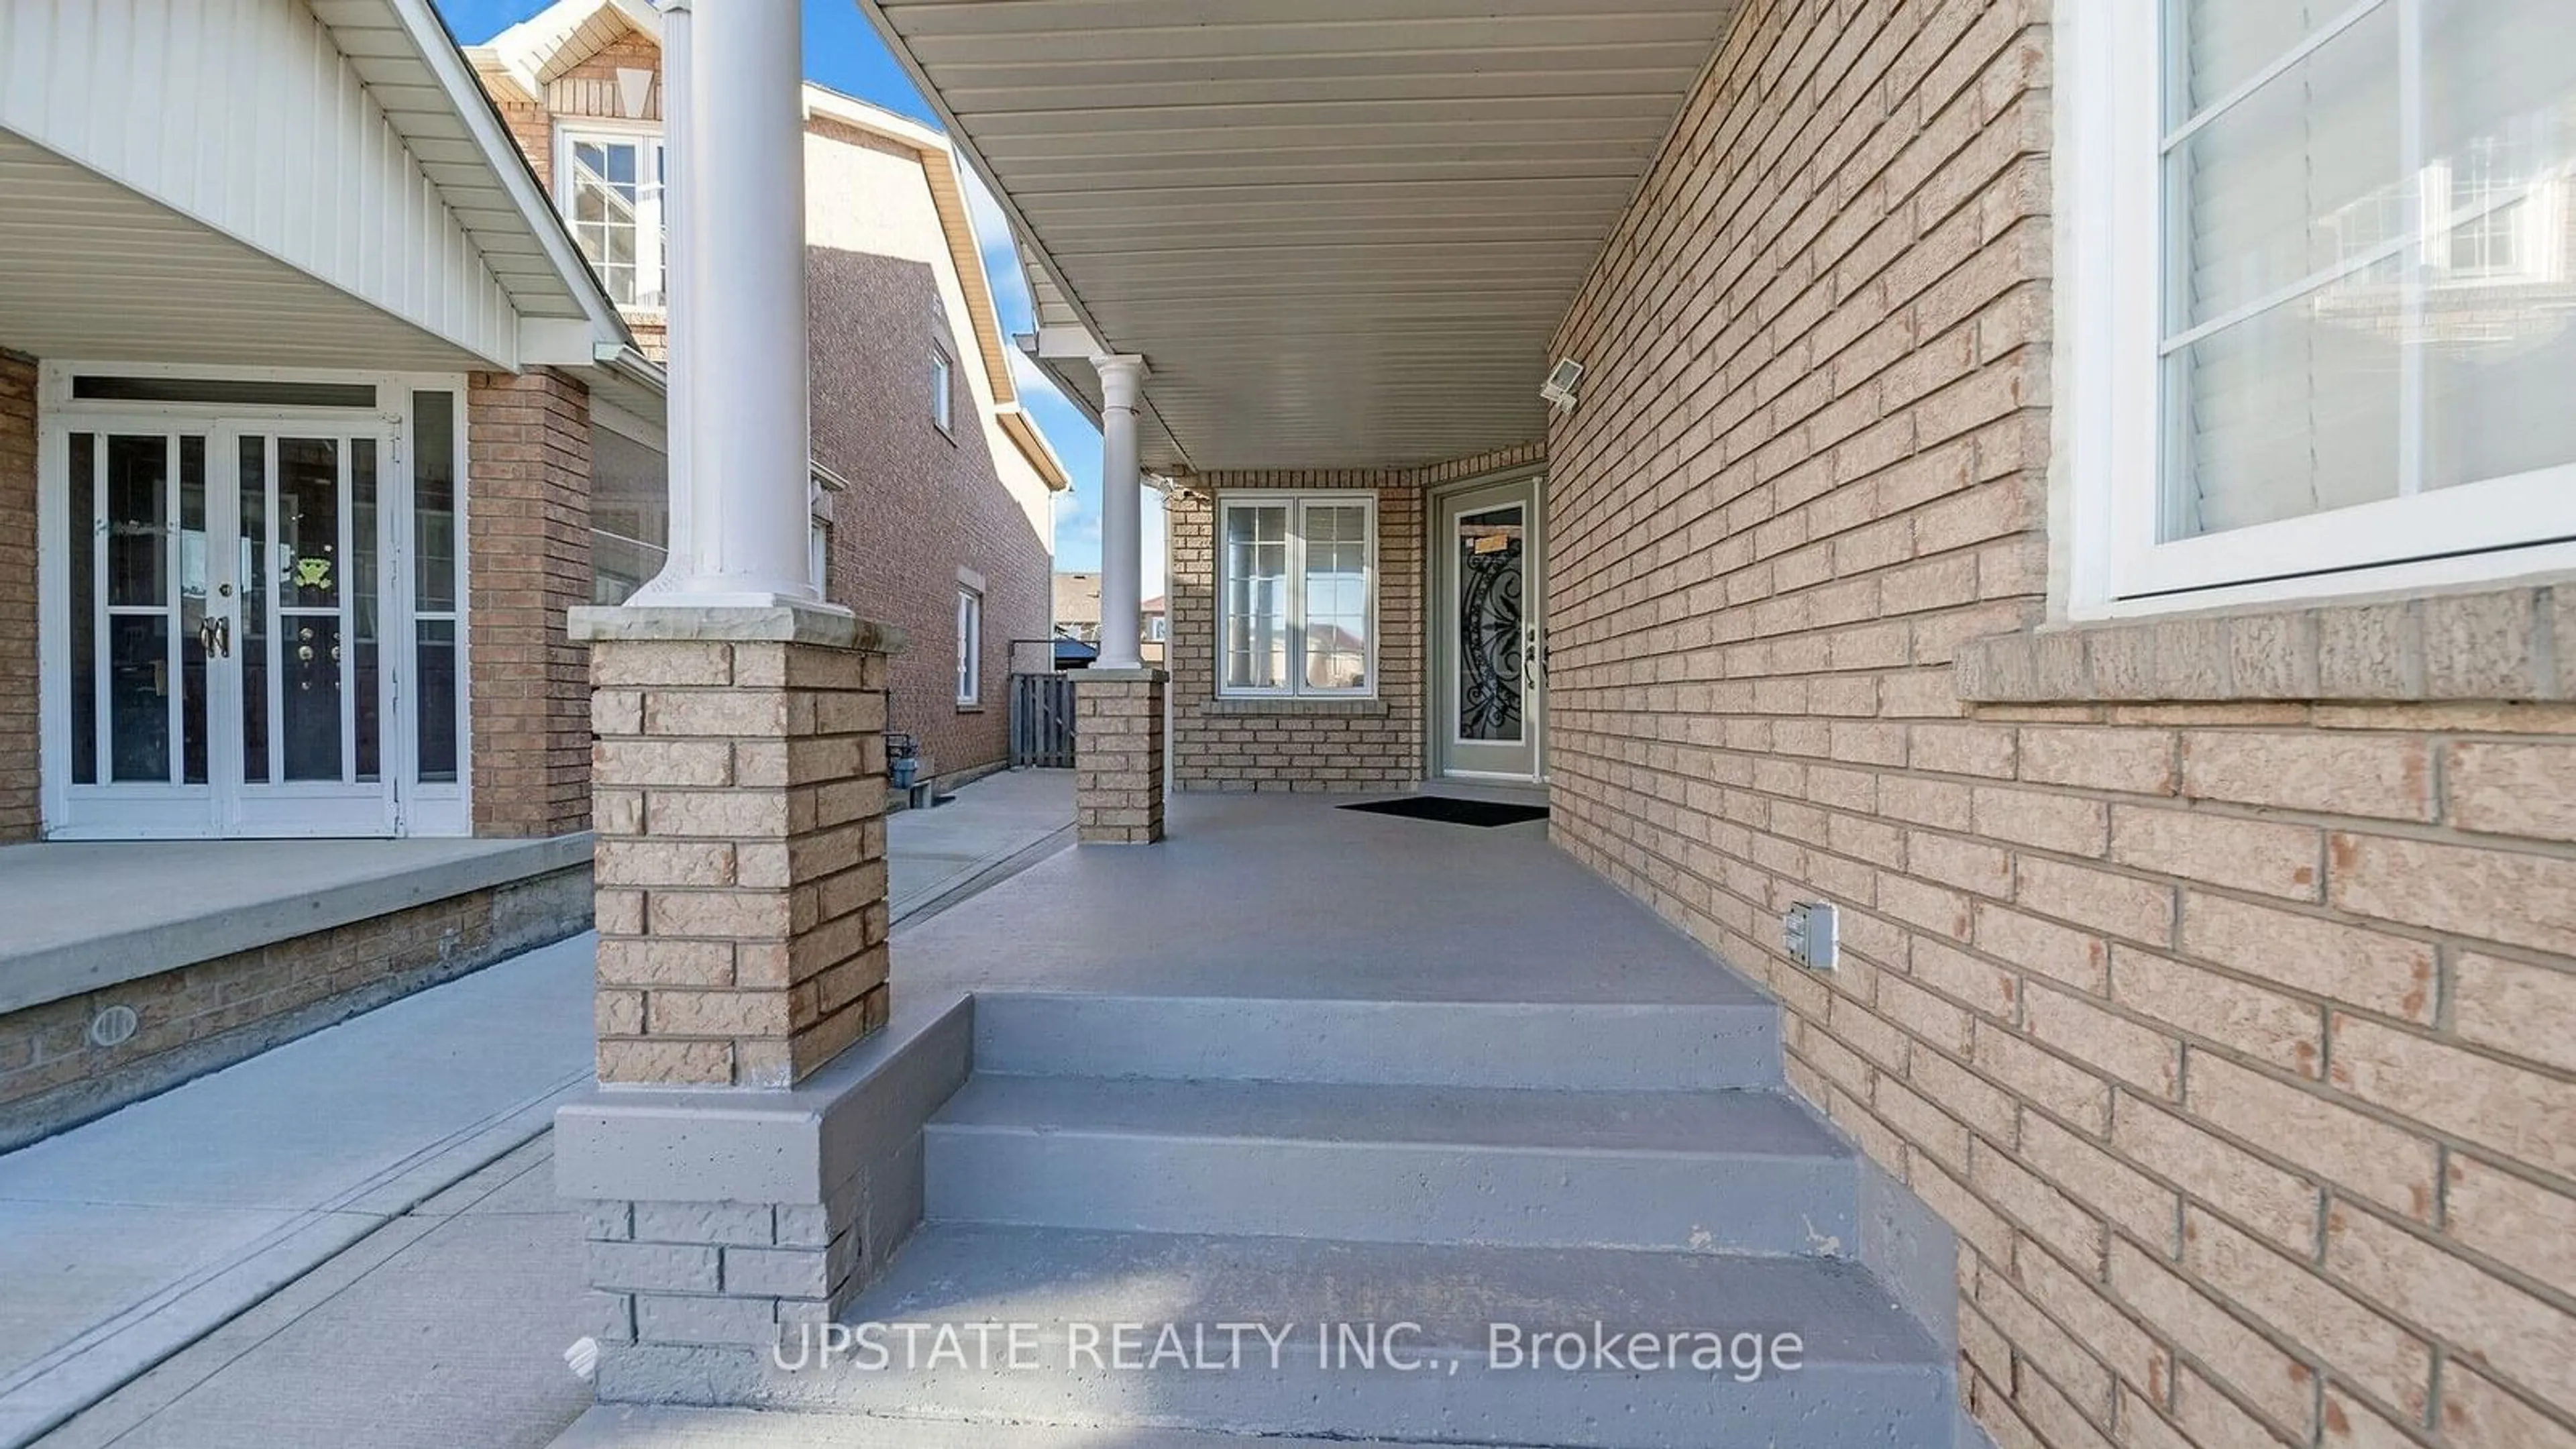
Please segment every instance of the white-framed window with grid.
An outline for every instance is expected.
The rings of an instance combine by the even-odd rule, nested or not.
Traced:
[[[575,237],[614,302],[623,307],[659,310],[667,305],[664,262],[666,240],[664,143],[658,131],[617,128],[588,123],[560,129],[557,151],[558,201]]]
[[[1316,494],[1228,493],[1220,499],[1217,518],[1218,692],[1231,696],[1370,697],[1376,690],[1376,499],[1364,492]]]
[[[2576,364],[2576,62],[2556,0],[2187,0],[2103,7],[2066,0],[2059,169],[2069,242],[2059,266],[2069,305],[2060,341],[2059,406],[2071,414],[2065,472],[2075,504],[2069,612],[2101,616],[2497,579],[2576,565],[2576,410],[2566,403]]]

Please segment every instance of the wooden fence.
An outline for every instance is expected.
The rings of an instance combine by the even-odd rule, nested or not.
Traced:
[[[1010,762],[1013,767],[1072,768],[1075,763],[1074,677],[1068,673],[1014,673],[1011,677],[1010,712]]]

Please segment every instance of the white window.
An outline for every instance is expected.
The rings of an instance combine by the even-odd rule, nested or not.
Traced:
[[[934,349],[932,354],[931,397],[932,418],[936,426],[944,433],[953,432],[953,365],[945,352]]]
[[[2062,5],[2070,113],[2060,163],[2072,241],[2060,265],[2073,307],[2059,382],[2072,421],[2069,477],[2077,503],[2072,604],[2094,615],[2498,578],[2576,564],[2576,47],[2565,43],[2563,0],[2170,0],[2163,5]]]
[[[564,130],[559,147],[560,202],[576,239],[598,273],[612,300],[624,307],[656,309],[666,306],[664,275],[664,146],[660,137],[650,132]]]
[[[974,590],[960,587],[957,598],[957,683],[956,702],[960,705],[975,705],[980,699],[980,655],[982,644],[982,596]]]
[[[1366,494],[1286,495],[1240,494],[1225,497],[1219,513],[1218,571],[1220,693],[1231,695],[1367,696],[1374,692],[1374,498]]]

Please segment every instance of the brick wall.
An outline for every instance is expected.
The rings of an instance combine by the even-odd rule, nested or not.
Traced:
[[[1767,984],[1786,1007],[1793,1082],[1959,1230],[1963,1385],[1976,1419],[2004,1445],[2569,1445],[2576,1407],[2576,709],[2557,703],[2576,606],[2566,590],[2046,637],[2023,651],[1962,647],[2043,617],[2049,444],[2048,7],[2037,0],[1751,0],[1566,322],[1556,350],[1589,364],[1581,409],[1551,426],[1554,833],[1562,845]],[[1776,954],[1780,909],[1803,898],[1842,906],[1844,959],[1832,974],[1801,973]],[[2059,689],[2047,682],[2069,651],[2102,669]]]
[[[917,153],[855,129],[818,119],[808,128],[808,284],[814,457],[853,484],[836,508],[828,595],[866,618],[900,626],[909,643],[889,661],[890,728],[918,739],[930,773],[954,774],[1007,760],[1009,640],[1049,638],[1051,553],[1045,488],[990,418],[991,394]],[[956,702],[955,618],[961,568],[983,579],[980,704],[962,709]],[[952,363],[953,428],[937,428],[930,409],[933,346],[944,348]]]
[[[36,407],[37,370],[33,360],[0,351],[0,516],[20,523],[0,537],[0,842],[34,839],[40,830],[37,648],[38,630]]]
[[[1184,478],[1167,506],[1174,780],[1180,789],[1360,791],[1410,787],[1422,778],[1425,760],[1425,535],[1429,488],[1545,460],[1544,446],[1535,443],[1421,467],[1366,470],[1248,470],[1205,473]],[[1374,700],[1218,699],[1214,532],[1217,503],[1227,491],[1369,491],[1377,498],[1377,695]]]
[[[567,635],[566,610],[589,603],[592,588],[589,523],[590,429],[587,389],[549,371],[474,374],[468,392],[468,500],[471,766],[475,834],[491,836],[544,836],[590,828],[590,730],[587,650]]]
[[[0,1152],[22,1145],[372,1008],[589,927],[591,872],[579,867],[439,900],[0,1016]],[[134,1036],[112,1048],[95,1046],[86,1033],[97,1012],[119,1004],[132,1007],[141,1022]]]

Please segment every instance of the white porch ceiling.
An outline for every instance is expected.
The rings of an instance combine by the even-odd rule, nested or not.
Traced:
[[[1542,432],[1546,343],[1738,7],[1730,0],[1057,0],[860,0],[999,195],[1069,309],[1112,349],[1148,358],[1147,467],[1331,467],[1425,462],[1528,440]]]
[[[64,360],[467,371],[490,364],[303,271],[129,190],[6,129],[0,131],[0,320],[0,345]]]

